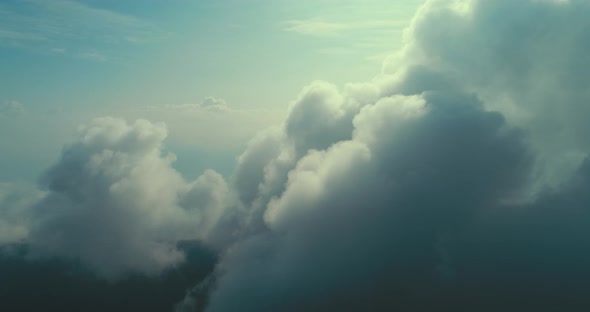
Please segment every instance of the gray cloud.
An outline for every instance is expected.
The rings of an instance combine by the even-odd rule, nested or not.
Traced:
[[[0,245],[25,241],[28,235],[30,218],[30,207],[44,194],[30,186],[24,185],[5,183],[0,183]]]
[[[359,288],[374,287],[377,282],[383,287],[400,287],[407,279],[436,278],[435,268],[442,260],[435,248],[436,242],[461,230],[465,222],[481,209],[511,199],[526,175],[530,158],[520,133],[507,128],[499,114],[484,112],[475,98],[467,96],[449,96],[434,93],[416,96],[386,98],[360,112],[354,119],[354,138],[337,143],[326,150],[310,152],[299,160],[295,168],[289,172],[284,192],[270,200],[263,215],[268,231],[249,237],[230,250],[219,266],[224,273],[211,297],[210,311],[284,311],[317,310],[339,307],[339,296],[352,296]],[[339,295],[331,299],[327,294]]]
[[[217,99],[213,97],[209,96],[210,97],[207,97],[202,101],[201,106],[205,108],[219,106],[225,106],[227,105],[224,99]]]
[[[446,84],[452,83],[477,94],[483,99],[488,109],[500,111],[513,124],[523,128],[530,134],[532,147],[538,155],[538,174],[543,175],[542,183],[557,184],[572,173],[590,151],[584,134],[589,130],[584,117],[588,114],[590,94],[583,82],[590,65],[584,53],[589,43],[588,34],[582,30],[590,26],[584,16],[590,9],[588,1],[499,1],[451,1],[457,5],[439,1],[429,1],[417,14],[408,32],[406,48],[385,66],[385,73],[393,74],[419,66],[445,75]],[[388,92],[395,93],[400,91],[395,87]],[[422,77],[414,77],[420,82]]]
[[[586,88],[585,25],[590,7],[585,1],[459,1],[431,0],[420,9],[406,35],[405,47],[385,64],[383,73],[372,82],[347,85],[341,89],[326,82],[313,82],[295,99],[283,124],[254,138],[240,157],[228,186],[218,173],[207,171],[194,182],[186,182],[170,165],[174,157],[160,153],[166,127],[139,120],[133,125],[113,118],[99,119],[83,129],[79,139],[65,147],[61,159],[41,179],[47,193],[32,207],[29,219],[18,216],[26,229],[19,239],[27,239],[35,253],[78,261],[105,276],[117,276],[130,271],[153,274],[180,263],[185,256],[177,241],[198,238],[215,247],[221,256],[214,273],[197,284],[175,308],[179,311],[263,311],[422,311],[449,310],[498,311],[552,311],[556,306],[569,311],[586,310],[590,254],[588,227],[590,175],[584,118],[588,101]],[[225,106],[212,97],[205,106]],[[16,220],[8,209],[0,220]]]
[[[111,311],[115,312],[132,311],[171,311],[175,303],[181,299],[187,287],[206,276],[213,269],[216,259],[216,254],[196,241],[184,241],[178,243],[178,248],[186,254],[186,261],[177,267],[166,270],[157,276],[152,277],[135,274],[130,275],[115,281],[105,280],[82,267],[77,263],[61,259],[27,259],[28,247],[22,244],[0,246],[0,291],[3,295],[0,305],[2,311],[37,311],[41,310],[58,311],[74,311],[82,309],[89,312]],[[36,287],[38,291],[31,291],[31,284]]]
[[[169,105],[163,106],[167,109],[172,110],[204,110],[214,112],[227,112],[231,111],[230,107],[227,105],[226,101],[222,99],[218,99],[211,96],[207,96],[199,103],[193,104],[189,104]]]
[[[586,143],[581,137],[587,124],[580,120],[587,108],[587,92],[579,82],[585,78],[583,23],[590,7],[586,2],[518,1],[434,1],[428,1],[419,11],[406,35],[406,46],[386,64],[383,74],[370,84],[348,86],[342,91],[328,83],[315,83],[305,89],[293,105],[281,131],[255,139],[241,157],[233,181],[244,211],[237,241],[223,255],[212,285],[198,293],[209,292],[207,311],[428,311],[444,309],[505,310],[546,310],[555,304],[577,310],[589,304],[581,290],[588,286],[586,265],[590,252],[587,240],[588,172]],[[553,282],[558,280],[564,288],[560,290]],[[556,156],[573,155],[563,160]]]
[[[30,208],[29,222],[25,224],[27,235],[23,235],[35,255],[57,257],[80,262],[105,277],[116,277],[131,272],[155,274],[184,260],[184,253],[176,247],[177,241],[191,239],[206,239],[208,232],[217,221],[225,204],[227,188],[224,178],[212,171],[207,171],[194,182],[187,183],[171,165],[175,158],[174,154],[162,155],[161,146],[167,132],[164,125],[141,120],[129,125],[123,120],[111,118],[100,118],[82,128],[77,140],[64,148],[61,159],[43,175],[40,182],[47,193]],[[13,204],[4,202],[3,207],[10,208]]]

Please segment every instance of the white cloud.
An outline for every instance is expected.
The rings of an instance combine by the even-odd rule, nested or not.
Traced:
[[[109,118],[100,118],[81,128],[78,139],[64,148],[61,159],[43,175],[41,182],[46,191],[43,196],[20,197],[4,191],[0,192],[0,223],[12,225],[3,229],[0,236],[3,243],[23,241],[29,244],[34,255],[45,257],[59,257],[80,262],[104,277],[115,278],[130,272],[153,274],[183,261],[185,254],[176,246],[180,240],[207,239],[208,233],[221,215],[227,196],[227,187],[223,178],[213,171],[208,171],[194,182],[188,183],[170,165],[175,159],[174,154],[162,155],[161,150],[162,142],[167,136],[166,125],[140,120],[128,125],[124,120]]]
[[[318,36],[330,36],[343,35],[352,31],[390,31],[393,29],[401,30],[407,26],[408,21],[404,20],[393,21],[391,20],[364,20],[358,21],[338,22],[326,21],[315,17],[314,19],[290,20],[283,22],[287,26],[283,29],[286,31],[298,33],[303,35]]]
[[[288,20],[283,22],[283,30],[292,33],[312,37],[323,38],[322,43],[326,46],[318,49],[318,53],[331,55],[365,55],[366,60],[373,61],[374,55],[391,54],[391,50],[398,45],[389,38],[394,38],[399,37],[405,27],[408,25],[409,21],[403,18],[394,19],[388,16],[382,18],[383,12],[374,12],[367,17],[363,18],[351,18],[347,15],[343,18],[321,18],[299,19]],[[363,12],[370,11],[366,8],[362,7],[356,9]],[[382,57],[377,61],[382,61]]]
[[[255,139],[240,158],[232,184],[239,196],[244,214],[236,243],[223,256],[210,293],[208,311],[418,311],[445,308],[479,310],[492,304],[507,311],[517,306],[509,298],[527,298],[534,310],[542,310],[563,297],[583,302],[583,296],[576,295],[589,284],[576,278],[590,274],[585,264],[590,258],[588,235],[588,160],[582,161],[590,152],[584,139],[588,93],[582,81],[588,76],[584,27],[590,7],[586,1],[557,4],[545,1],[457,1],[433,0],[426,3],[407,32],[405,48],[385,66],[385,73],[369,84],[352,86],[343,91],[327,83],[313,83],[300,94],[279,131],[269,132]],[[313,23],[292,24],[304,33],[334,34],[345,29],[341,24]],[[554,169],[560,167],[561,183],[547,180],[543,174]],[[582,156],[577,160],[555,158],[551,156],[576,150]],[[557,280],[568,285],[564,289],[543,288]],[[498,294],[492,300],[478,292]],[[565,171],[559,162],[566,162],[570,169]]]

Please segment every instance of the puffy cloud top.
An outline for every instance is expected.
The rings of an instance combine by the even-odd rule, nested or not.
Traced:
[[[588,146],[581,137],[587,124],[580,119],[588,108],[588,92],[581,82],[587,76],[583,29],[590,7],[586,1],[455,1],[427,0],[406,32],[406,46],[389,60],[382,75],[370,83],[348,85],[342,90],[328,83],[316,82],[305,88],[292,106],[281,131],[256,137],[240,158],[233,185],[246,211],[241,234],[222,258],[211,287],[207,311],[430,311],[438,309],[544,310],[553,303],[581,307],[585,301],[579,290],[589,284],[574,276],[586,276],[589,271],[581,264],[590,259],[587,236],[587,164]],[[556,280],[564,283],[564,291],[549,285]],[[519,298],[527,303],[516,303],[512,298]],[[493,301],[485,295],[495,293]]]
[[[221,212],[227,187],[222,177],[213,171],[208,171],[192,183],[187,183],[171,165],[175,158],[174,154],[162,155],[161,148],[167,133],[165,125],[139,120],[132,124],[111,117],[96,119],[90,124],[81,128],[79,138],[73,143],[64,148],[61,159],[45,173],[41,180],[48,193],[34,206],[29,240],[35,251],[43,255],[58,256],[80,261],[108,277],[114,277],[127,272],[140,272],[152,274],[183,261],[184,255],[176,246],[177,241],[186,239],[205,238],[208,231]]]

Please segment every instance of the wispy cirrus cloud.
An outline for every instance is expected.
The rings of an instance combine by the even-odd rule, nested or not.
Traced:
[[[364,55],[364,59],[371,61],[382,62],[383,57],[374,57],[377,55],[389,55],[393,48],[389,41],[383,38],[399,37],[404,28],[410,23],[404,19],[372,19],[342,20],[322,18],[310,18],[308,19],[299,19],[287,20],[282,23],[284,31],[312,38],[321,38],[327,47],[320,48],[317,52],[321,54],[339,55],[350,54]]]
[[[333,36],[341,34],[345,30],[350,29],[350,25],[345,23],[333,22],[326,21],[318,19],[309,19],[305,20],[289,20],[284,22],[285,26],[283,29],[287,31],[298,33],[303,35],[320,36]]]
[[[95,57],[104,53],[99,53],[97,46],[105,47],[104,50],[117,46],[151,41],[163,34],[161,30],[149,23],[136,17],[100,8],[96,8],[73,0],[58,0],[52,1],[30,0],[18,1],[10,0],[0,5],[0,46],[18,47],[44,51],[53,53],[57,50],[82,58],[98,60],[105,60],[105,56]],[[92,55],[87,52],[91,50],[95,51]]]
[[[323,37],[326,36],[336,36],[345,35],[351,32],[360,31],[385,32],[390,31],[393,29],[403,29],[407,24],[407,20],[367,20],[343,22],[337,21],[329,21],[317,18],[310,19],[302,19],[288,20],[284,22],[284,30],[297,33],[304,35]]]
[[[199,102],[179,104],[168,104],[161,106],[149,106],[145,108],[148,110],[156,110],[179,111],[192,111],[227,112],[232,112],[232,109],[229,107],[224,99],[217,98],[210,96],[208,96]]]
[[[106,61],[108,60],[107,56],[106,56],[100,52],[95,50],[91,50],[83,52],[77,54],[76,56],[83,59],[98,61]]]
[[[24,113],[25,110],[23,104],[15,100],[9,100],[11,101],[0,102],[0,117],[18,115]]]

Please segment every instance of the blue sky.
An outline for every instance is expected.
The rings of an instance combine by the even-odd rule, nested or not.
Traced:
[[[383,57],[401,45],[402,33],[421,1],[412,0],[392,1],[333,1],[285,1],[257,0],[191,1],[5,0],[0,3],[0,119],[0,150],[4,151],[0,163],[1,180],[30,180],[57,157],[62,145],[70,140],[78,125],[99,116],[109,115],[131,119],[144,118],[167,123],[170,131],[169,148],[179,154],[178,166],[187,163],[182,172],[193,175],[209,166],[223,172],[229,172],[235,156],[258,130],[280,123],[290,103],[304,86],[315,80],[326,80],[338,84],[369,80],[379,71]],[[224,100],[232,111],[223,115],[185,109],[209,96]],[[192,165],[185,157],[211,160]]]

